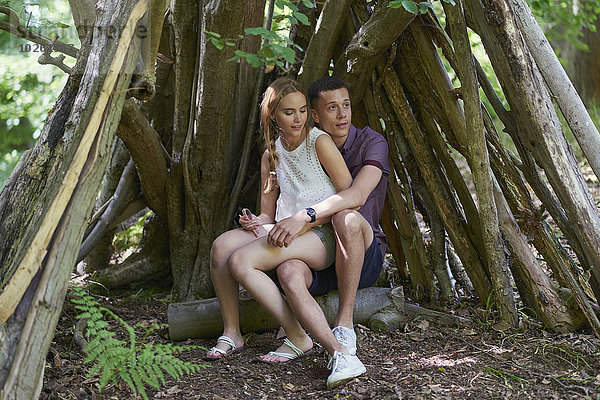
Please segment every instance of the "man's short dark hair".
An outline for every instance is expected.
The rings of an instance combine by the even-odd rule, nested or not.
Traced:
[[[325,76],[313,82],[309,87],[307,91],[308,97],[312,108],[316,108],[317,102],[320,97],[321,92],[345,88],[345,89],[349,90],[348,84],[342,79],[335,76]]]

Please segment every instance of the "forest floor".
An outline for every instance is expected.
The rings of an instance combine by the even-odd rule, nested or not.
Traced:
[[[148,397],[155,399],[399,399],[600,399],[600,341],[589,332],[566,334],[550,334],[533,325],[525,324],[519,332],[504,333],[493,330],[493,316],[484,310],[462,303],[455,312],[474,321],[470,326],[459,328],[433,324],[419,319],[405,320],[401,329],[387,333],[374,332],[363,326],[357,326],[359,348],[358,355],[367,367],[366,374],[335,389],[326,389],[327,357],[324,351],[294,363],[274,365],[257,362],[258,356],[276,348],[280,342],[275,332],[245,334],[246,350],[225,359],[210,363],[199,371],[176,380],[169,378],[159,391],[148,387]],[[84,363],[85,353],[73,342],[77,311],[68,300],[64,307],[47,360],[41,399],[132,399],[136,397],[124,381],[110,383],[100,396],[98,389],[99,378],[87,376],[92,365]],[[107,297],[95,296],[101,305],[110,309],[130,325],[140,324],[147,327],[157,323],[166,323],[169,295],[138,292]],[[201,364],[204,351],[198,348],[182,353],[181,359]],[[145,340],[150,343],[170,343],[155,330]],[[215,340],[189,340],[179,344],[211,347]],[[110,321],[111,329],[123,338],[127,333],[114,321]],[[137,337],[144,336],[144,328],[136,328]]]

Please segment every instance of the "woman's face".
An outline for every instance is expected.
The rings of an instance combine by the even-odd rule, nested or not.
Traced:
[[[281,101],[278,108],[275,113],[274,117],[278,127],[283,131],[279,133],[290,137],[296,137],[301,135],[308,118],[308,109],[305,96],[300,92],[295,92],[287,94]]]

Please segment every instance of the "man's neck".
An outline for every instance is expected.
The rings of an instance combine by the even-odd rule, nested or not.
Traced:
[[[348,135],[347,135],[343,137],[332,137],[332,139],[334,142],[337,148],[340,150],[342,149],[348,137]]]

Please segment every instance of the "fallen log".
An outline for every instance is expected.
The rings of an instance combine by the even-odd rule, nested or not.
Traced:
[[[468,319],[425,309],[411,304],[405,308],[402,286],[393,289],[376,287],[371,287],[358,290],[355,303],[354,314],[354,323],[369,326],[372,330],[387,331],[398,329],[405,317],[405,309],[413,316],[418,315],[425,319],[439,323],[457,325],[468,323]],[[180,341],[190,338],[207,338],[219,336],[224,331],[218,302],[216,298],[212,298],[180,303],[171,303],[168,307],[168,327],[169,337],[175,341]],[[253,299],[245,298],[240,298],[240,324],[243,332],[262,332],[278,328],[277,322]],[[339,299],[337,291],[333,291],[328,294],[316,298],[329,323],[333,324],[339,305]]]

